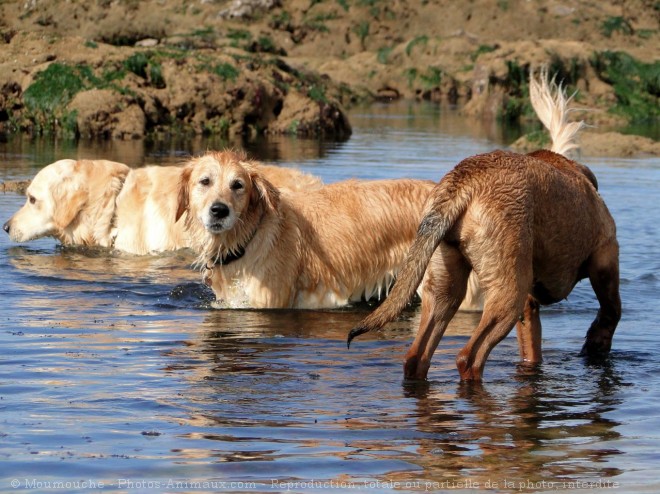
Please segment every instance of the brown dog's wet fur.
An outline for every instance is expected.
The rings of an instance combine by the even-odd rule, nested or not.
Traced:
[[[538,307],[565,299],[579,280],[589,278],[601,307],[587,334],[582,353],[591,356],[607,355],[621,312],[619,288],[618,247],[615,224],[596,188],[595,177],[587,168],[551,151],[541,151],[527,155],[501,151],[466,158],[444,177],[432,192],[412,247],[388,299],[349,334],[349,343],[357,335],[379,328],[398,316],[426,273],[433,272],[433,278],[425,283],[432,301],[423,312],[418,334],[405,359],[404,372],[406,378],[425,379],[435,350],[465,291],[468,273],[474,269],[484,292],[484,308],[481,320],[468,343],[458,354],[457,365],[462,380],[481,380],[486,359],[493,348],[517,324],[521,354],[524,360],[535,363],[541,360],[541,327]]]

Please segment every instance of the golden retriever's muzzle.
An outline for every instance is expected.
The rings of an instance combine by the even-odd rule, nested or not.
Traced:
[[[207,230],[211,233],[219,233],[232,227],[234,223],[231,209],[227,204],[218,201],[213,203],[209,208],[206,225]]]

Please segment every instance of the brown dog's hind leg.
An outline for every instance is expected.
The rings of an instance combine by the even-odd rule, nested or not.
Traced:
[[[485,309],[480,324],[476,329],[468,343],[459,353],[456,359],[457,366],[461,379],[465,381],[481,381],[485,364],[489,354],[499,341],[500,341],[510,332],[519,316],[515,316],[513,311],[510,310],[500,313],[493,314],[493,311],[489,311]]]
[[[539,312],[540,305],[536,299],[530,295],[527,295],[522,318],[516,324],[520,356],[523,362],[531,364],[541,363],[542,359],[542,347],[541,343],[542,335],[542,331]]]
[[[464,298],[466,293],[470,267],[457,249],[441,244],[431,260],[425,277],[422,295],[422,310],[420,324],[416,338],[405,356],[404,369],[404,379],[421,380],[426,379],[430,367],[431,359],[449,323],[454,316]]]
[[[621,303],[619,291],[618,245],[615,240],[593,253],[588,266],[590,282],[599,302],[600,307],[597,315],[586,335],[586,340],[580,353],[581,356],[601,357],[609,353],[614,332],[621,316]]]
[[[527,250],[520,244],[518,253],[509,253],[509,258],[518,260],[514,267],[503,264],[494,264],[489,273],[480,273],[480,281],[496,280],[484,283],[485,302],[481,320],[467,344],[457,355],[456,362],[461,379],[481,381],[485,363],[492,349],[508,334],[519,319],[523,312],[531,285],[532,275],[531,256],[523,255]]]

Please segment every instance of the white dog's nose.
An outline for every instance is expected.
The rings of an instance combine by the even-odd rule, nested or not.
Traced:
[[[7,233],[11,232],[10,231],[10,221],[7,221],[3,226],[3,230]]]

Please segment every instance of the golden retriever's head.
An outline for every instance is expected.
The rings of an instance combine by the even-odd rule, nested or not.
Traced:
[[[262,174],[255,163],[248,160],[244,154],[230,151],[211,152],[201,157],[194,159],[187,164],[182,174],[177,215],[177,221],[187,211],[187,224],[190,229],[202,228],[211,235],[223,235],[226,239],[235,238],[239,243],[244,230],[248,230],[257,216],[268,210],[276,210],[279,200],[279,192]]]
[[[34,177],[26,191],[27,201],[4,225],[4,229],[13,241],[23,242],[46,236],[53,236],[65,243],[76,243],[96,229],[107,227],[114,209],[114,200],[129,170],[124,164],[103,160],[80,160],[64,159],[46,166]],[[102,218],[101,213],[109,211],[110,218]]]
[[[26,191],[26,202],[4,225],[4,229],[13,241],[23,242],[51,235],[56,235],[63,230],[72,222],[84,205],[87,199],[87,190],[85,186],[84,176],[79,172],[78,161],[68,159],[55,162],[42,169],[33,179]]]

